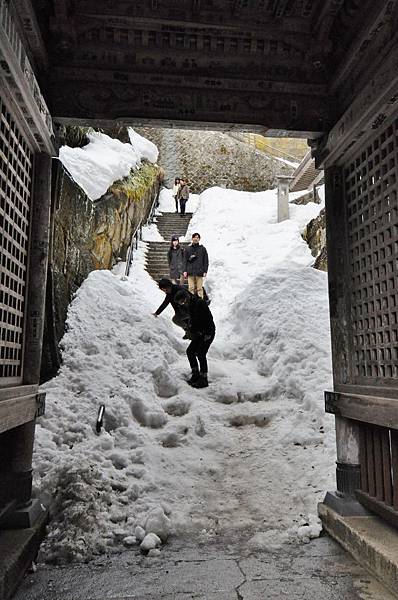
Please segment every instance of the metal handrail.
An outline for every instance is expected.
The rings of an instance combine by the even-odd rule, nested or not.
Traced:
[[[133,260],[134,256],[134,249],[138,249],[138,241],[142,240],[143,218],[141,220],[132,234],[131,239],[128,250],[127,249],[126,259],[125,276],[128,277]],[[153,201],[149,212],[148,217],[145,223],[146,226],[152,223],[155,216],[156,209],[159,205],[159,201],[160,187]]]

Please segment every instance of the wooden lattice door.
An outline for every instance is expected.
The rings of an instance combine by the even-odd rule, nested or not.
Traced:
[[[33,163],[32,152],[25,138],[2,99],[0,98],[0,295],[0,387],[21,384],[23,375],[24,317],[27,288],[30,210]]]
[[[360,148],[327,172],[326,182],[331,192],[327,209],[329,237],[328,250],[331,256],[329,275],[335,393],[327,396],[330,411],[342,417],[354,420],[359,432],[359,474],[354,482],[357,496],[362,503],[398,525],[398,183],[397,178],[398,156],[398,117],[389,119],[365,136]]]

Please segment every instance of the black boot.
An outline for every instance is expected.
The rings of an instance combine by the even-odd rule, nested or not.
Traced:
[[[207,374],[205,373],[200,373],[197,379],[190,384],[192,387],[197,388],[203,388],[208,387],[209,384],[208,383]]]
[[[199,372],[197,369],[193,369],[191,374],[191,378],[188,380],[187,381],[188,384],[193,385],[193,383],[197,381],[199,378],[200,377]]]

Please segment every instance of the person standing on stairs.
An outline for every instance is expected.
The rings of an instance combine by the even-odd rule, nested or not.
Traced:
[[[172,195],[175,201],[175,205],[176,209],[175,212],[178,213],[179,199],[178,197],[180,188],[180,180],[179,178],[175,178],[175,182],[172,189]]]
[[[178,236],[171,236],[171,244],[167,255],[169,267],[170,274],[170,278],[173,284],[180,284],[183,270],[184,251],[179,242]]]
[[[186,204],[189,198],[189,192],[190,194],[189,188],[187,184],[187,181],[183,179],[180,179],[180,188],[178,192],[178,197],[180,205],[180,214],[181,218],[185,214],[185,210]]]
[[[203,279],[207,274],[209,263],[207,249],[199,243],[201,238],[199,233],[194,233],[192,236],[192,243],[185,249],[184,256],[183,270],[184,278],[188,278],[188,286],[189,292],[198,296],[203,299],[204,298]]]
[[[166,296],[164,300],[152,316],[158,317],[170,303],[176,314],[171,318],[174,324],[184,329],[185,333],[182,339],[191,339],[188,332],[190,325],[190,320],[187,308],[181,305],[175,301],[176,294],[181,291],[186,291],[182,286],[173,284],[172,281],[166,278],[162,278],[158,283],[159,289],[164,292]]]
[[[203,388],[208,387],[208,374],[207,353],[214,339],[216,330],[212,315],[205,301],[183,289],[182,289],[174,295],[174,302],[184,309],[186,309],[189,316],[189,338],[192,340],[188,347],[186,352],[192,372],[191,377],[188,382],[193,388]]]

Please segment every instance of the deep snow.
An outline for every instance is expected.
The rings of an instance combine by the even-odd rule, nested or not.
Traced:
[[[152,314],[164,297],[144,268],[146,244],[141,242],[128,279],[123,279],[123,263],[112,271],[94,271],[82,285],[68,312],[68,330],[63,339],[63,365],[58,376],[42,387],[47,393],[47,415],[38,422],[35,455],[35,484],[44,501],[52,505],[54,517],[41,554],[45,560],[84,560],[97,553],[115,551],[134,544],[143,531],[159,534],[150,523],[162,518],[174,535],[197,535],[203,543],[217,535],[239,536],[247,548],[271,549],[290,539],[307,539],[320,533],[315,506],[328,488],[333,488],[334,442],[332,419],[323,413],[323,391],[331,385],[326,273],[311,269],[313,259],[300,233],[307,222],[319,213],[320,205],[291,206],[291,220],[276,224],[276,191],[251,194],[215,187],[190,200],[186,210],[195,210],[187,236],[198,230],[211,258],[207,284],[218,333],[209,354],[209,389],[193,391],[183,380],[189,373],[181,331],[171,324],[171,307],[156,319]],[[95,433],[96,410],[103,402],[106,408],[104,429],[98,437]],[[162,190],[160,210],[174,210],[170,190]],[[152,225],[148,238],[157,238]]]
[[[131,170],[139,167],[143,159],[156,163],[158,156],[158,149],[153,143],[140,135],[131,128],[128,128],[128,132],[130,143],[124,143],[105,134],[98,132],[92,132],[87,135],[89,142],[82,148],[78,147],[74,148],[65,145],[59,149],[59,159],[73,179],[83,190],[92,201],[99,199],[114,182],[127,176]]]

